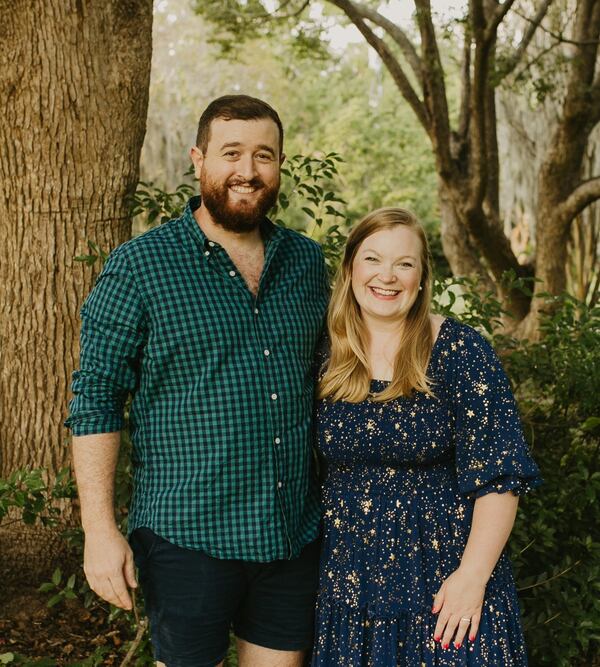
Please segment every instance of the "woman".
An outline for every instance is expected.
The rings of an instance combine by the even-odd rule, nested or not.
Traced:
[[[538,469],[528,453],[510,386],[496,353],[477,331],[454,320],[430,314],[431,268],[428,244],[422,228],[412,213],[395,207],[371,212],[350,234],[333,294],[328,319],[330,348],[322,352],[317,408],[317,444],[328,469],[323,491],[324,531],[313,667],[426,667],[448,665],[499,666],[527,665],[516,592],[509,561],[503,549],[515,519],[519,495],[540,484]]]

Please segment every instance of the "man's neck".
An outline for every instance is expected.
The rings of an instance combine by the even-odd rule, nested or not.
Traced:
[[[215,222],[209,212],[202,203],[194,212],[194,216],[198,224],[208,239],[215,242],[225,248],[236,248],[240,250],[245,249],[250,250],[263,243],[259,226],[249,232],[236,233],[228,230]]]

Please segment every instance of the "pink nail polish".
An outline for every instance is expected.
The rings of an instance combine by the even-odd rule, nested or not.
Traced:
[[[455,647],[456,649],[460,649],[462,645],[461,643],[455,643]]]
[[[475,636],[470,636],[469,639],[470,643],[471,642],[475,641]]]
[[[434,641],[438,642],[442,639],[438,636],[434,636]]]
[[[437,607],[433,606],[431,611],[433,612],[431,613],[437,613],[438,610]]]
[[[443,647],[443,649],[447,649],[449,648],[449,644],[444,644]]]

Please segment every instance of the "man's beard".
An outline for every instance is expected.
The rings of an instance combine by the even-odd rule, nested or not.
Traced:
[[[229,231],[237,233],[246,233],[254,230],[260,223],[276,202],[279,189],[279,181],[269,189],[260,178],[254,178],[248,182],[241,182],[237,179],[230,179],[225,183],[213,181],[203,171],[200,176],[200,187],[202,202],[210,214],[214,222]],[[258,196],[253,192],[254,202],[244,199],[240,199],[236,202],[231,202],[229,198],[229,187],[233,185],[243,185],[257,188]]]

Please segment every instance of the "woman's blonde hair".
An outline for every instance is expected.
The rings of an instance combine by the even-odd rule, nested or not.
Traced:
[[[413,230],[421,241],[421,269],[420,288],[415,302],[406,316],[398,332],[400,353],[396,356],[392,381],[379,393],[373,396],[373,400],[386,401],[402,396],[410,396],[415,390],[433,395],[426,372],[433,344],[430,319],[431,283],[431,259],[428,242],[422,226],[414,214],[401,208],[381,208],[367,215],[352,230],[347,241],[343,258],[335,280],[327,319],[328,329],[331,345],[328,366],[318,385],[318,397],[338,401],[360,402],[369,396],[371,376],[367,356],[368,337],[352,287],[352,272],[354,259],[362,242],[374,233],[403,225]]]

